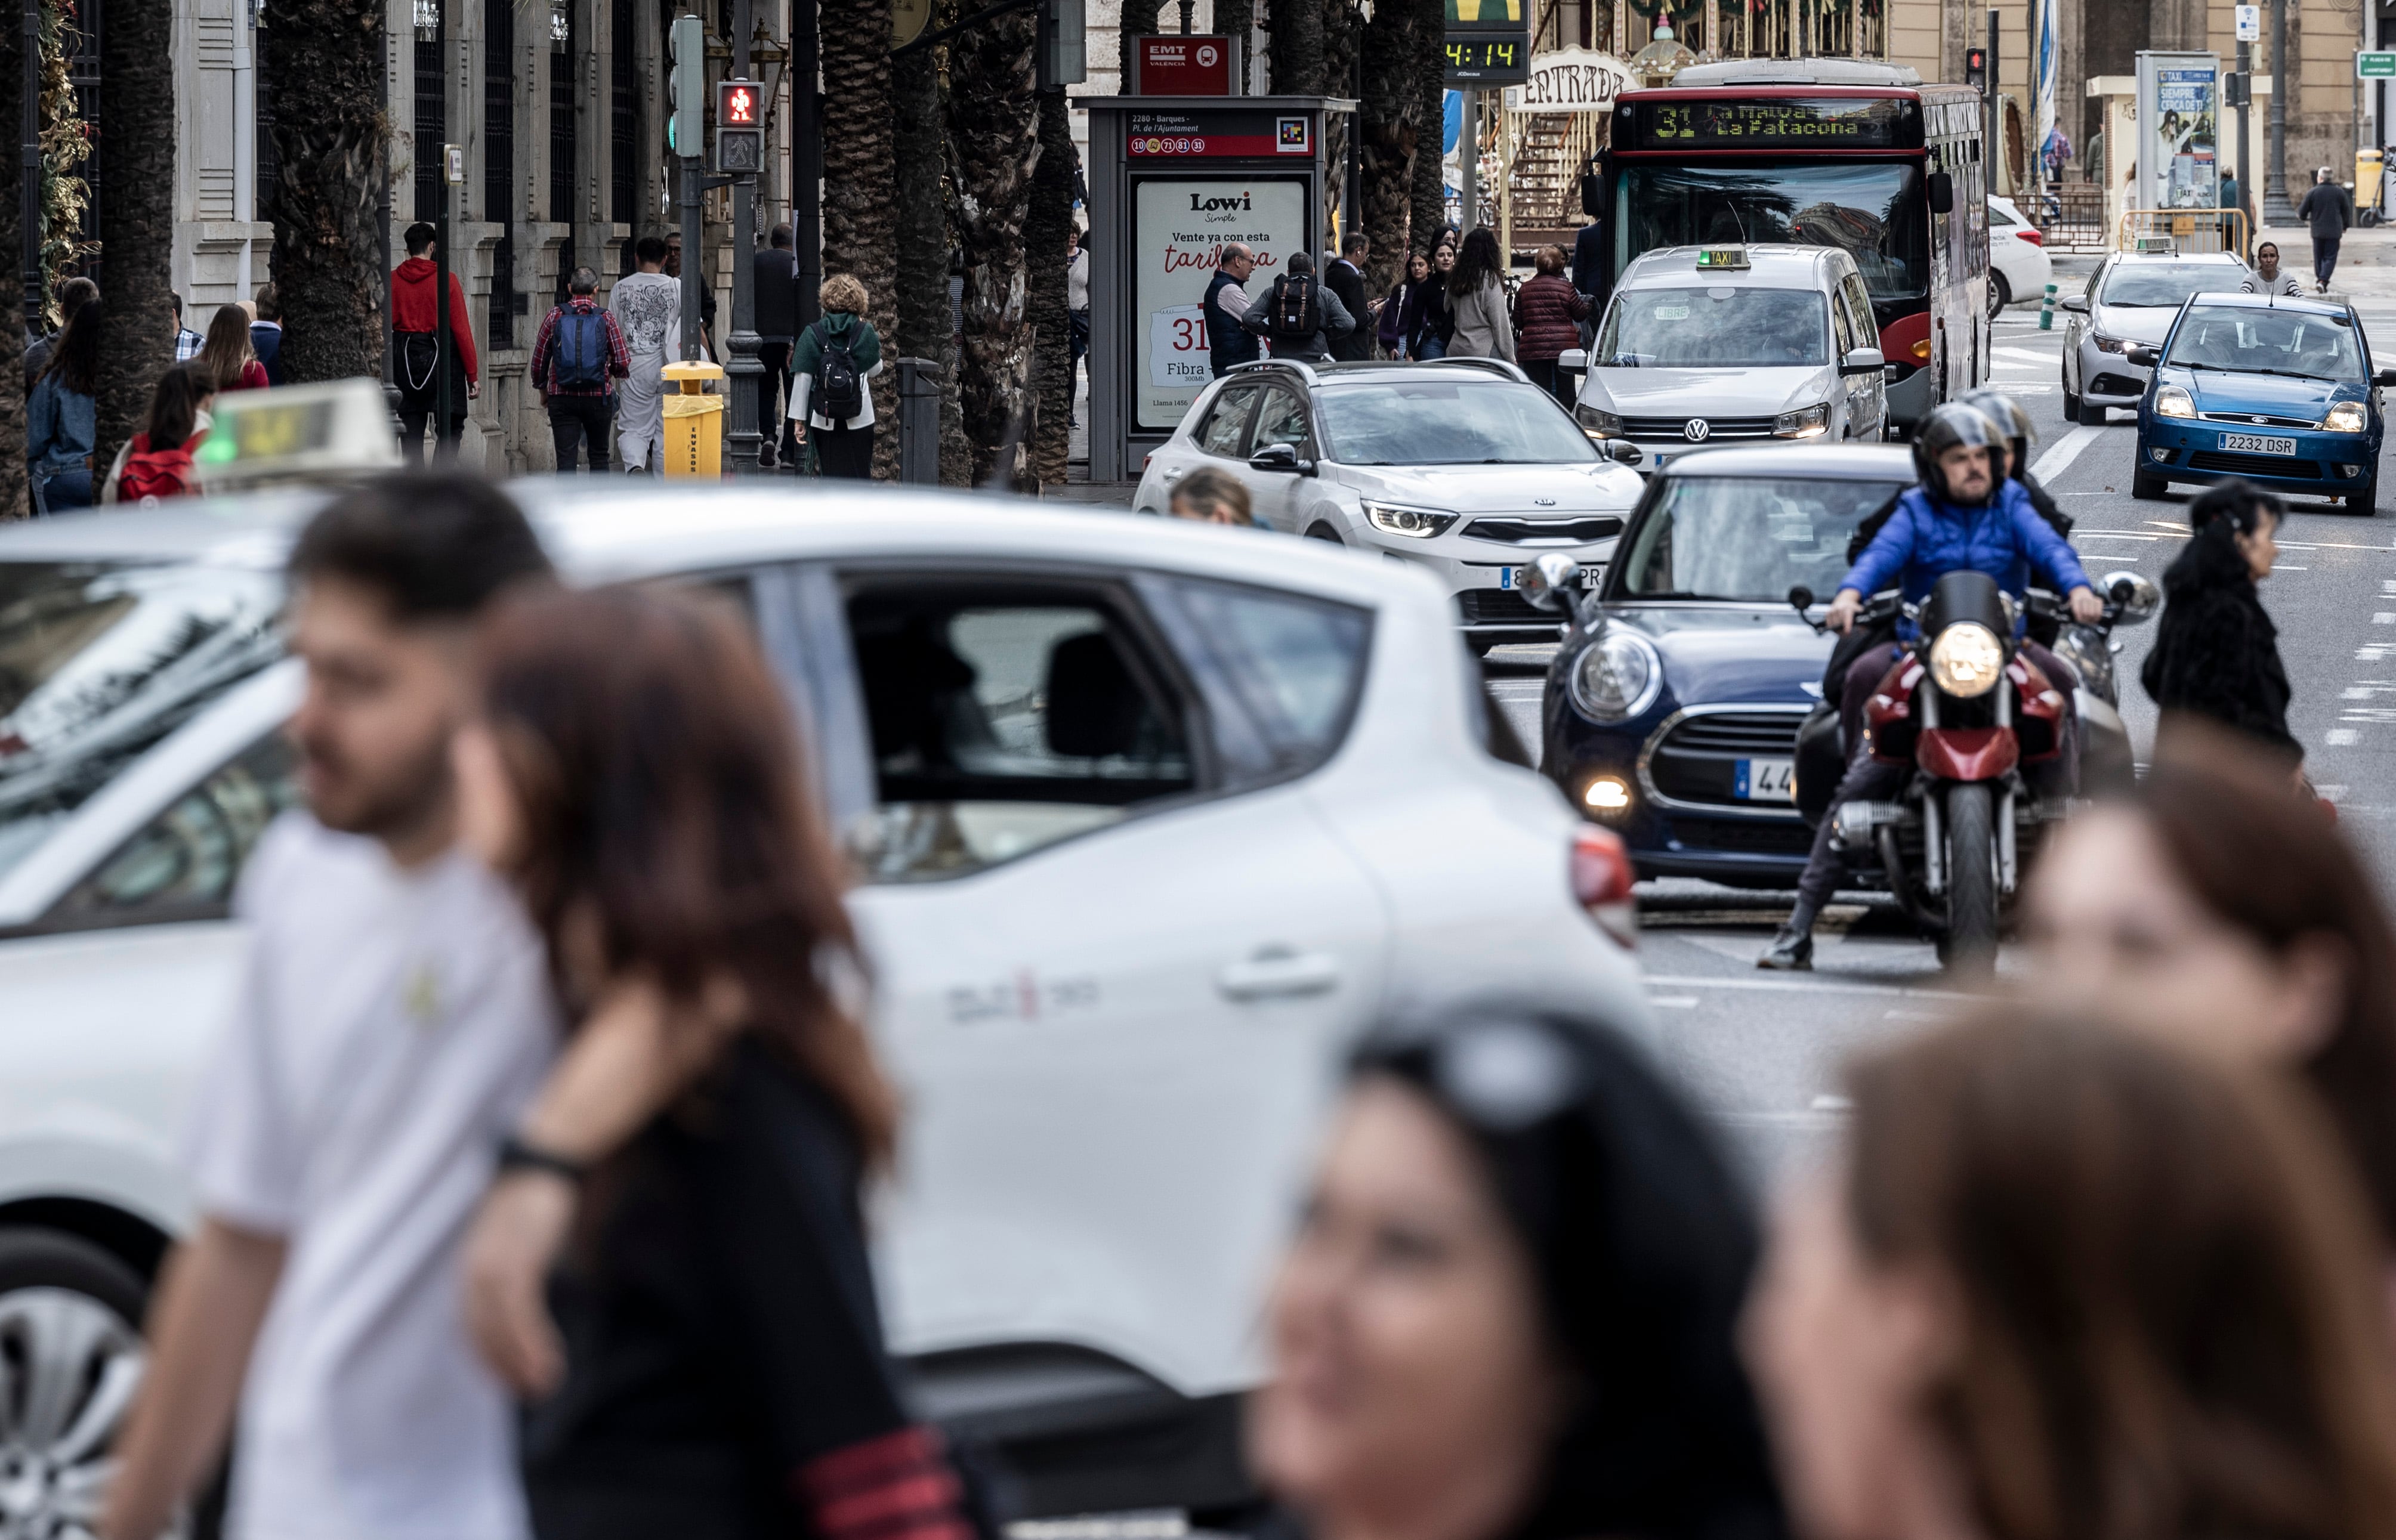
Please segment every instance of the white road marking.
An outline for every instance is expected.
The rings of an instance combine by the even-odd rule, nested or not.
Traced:
[[[1741,978],[1696,976],[1649,976],[1644,981],[1647,986],[1684,989],[1865,995],[1893,998],[1957,1001],[1968,1001],[1983,997],[1963,992],[1902,986],[1769,978]]]
[[[2066,470],[2098,435],[2099,430],[2083,426],[2073,430],[2044,453],[2033,465],[2031,474],[2042,482],[2051,480]]]
[[[1659,1008],[1679,1009],[1693,1009],[1700,1003],[1696,996],[1650,996],[1649,1004]]]
[[[2059,353],[2043,353],[2016,347],[1998,346],[1990,350],[1993,357],[2024,360],[2043,365],[2057,363],[2059,359]]]
[[[1836,1112],[1851,1110],[1853,1105],[1850,1098],[1841,1095],[1825,1094],[1816,1095],[1811,1101],[1811,1110],[1817,1111]]]
[[[2327,731],[2325,741],[2331,746],[2351,746],[2359,742],[2360,733],[2356,729],[2336,728]]]

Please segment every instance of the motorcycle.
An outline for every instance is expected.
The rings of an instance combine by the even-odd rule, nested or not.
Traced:
[[[2023,770],[2060,754],[2067,723],[2076,708],[2081,724],[2082,785],[2094,789],[2125,783],[2133,771],[2129,744],[2115,705],[2110,631],[2150,619],[2159,600],[2152,583],[2132,572],[2107,576],[2103,614],[2094,626],[2075,622],[2062,598],[2038,590],[2029,593],[2029,613],[2057,623],[2056,653],[2079,677],[2051,680],[2014,640],[2022,607],[1984,573],[1959,570],[1940,578],[1924,602],[1907,604],[1894,590],[1873,596],[1858,614],[1858,627],[1884,627],[1902,615],[1919,628],[1877,684],[1865,710],[1874,761],[1910,771],[1895,799],[1829,805],[1848,760],[1835,703],[1825,701],[1801,727],[1795,769],[1795,800],[1809,824],[1834,817],[1839,843],[1850,852],[1876,856],[1890,891],[1912,919],[1938,940],[1942,962],[1984,970],[1993,964],[1999,932],[2026,861],[2048,829],[2070,814],[2069,798],[2033,796]],[[1810,624],[1814,595],[1801,585],[1788,598]]]

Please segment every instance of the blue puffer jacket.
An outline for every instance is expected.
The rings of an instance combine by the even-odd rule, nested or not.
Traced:
[[[1957,570],[1983,571],[2017,600],[2024,596],[2034,566],[2062,593],[2081,585],[2094,587],[2068,543],[2038,513],[2021,485],[2008,478],[1991,505],[1963,509],[1932,498],[1924,487],[1916,486],[1900,497],[1896,511],[1852,567],[1841,586],[1866,597],[1896,582],[1909,602],[1925,599],[1940,577]],[[1912,622],[1901,621],[1899,634],[1915,635]]]

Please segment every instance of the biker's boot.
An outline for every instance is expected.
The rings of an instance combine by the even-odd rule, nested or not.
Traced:
[[[1777,932],[1766,950],[1758,958],[1757,966],[1762,969],[1776,971],[1811,971],[1813,963],[1813,945],[1811,931],[1816,910],[1813,906],[1801,901],[1788,922]]]

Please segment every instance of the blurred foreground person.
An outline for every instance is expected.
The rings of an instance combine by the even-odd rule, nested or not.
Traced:
[[[2381,1540],[2396,1533],[2396,1388],[2364,1203],[2306,1105],[2271,1081],[2131,1034],[2013,1009],[1920,1037],[1866,1058],[1847,1075],[1854,1109],[1842,1162],[1797,1190],[1784,1208],[1747,1328],[1797,1523],[1817,1540]]]
[[[2257,585],[2269,577],[2277,558],[2276,534],[2285,514],[2279,498],[2235,479],[2206,489],[2189,504],[2193,538],[2163,575],[2165,601],[2140,677],[2147,693],[2163,710],[2193,712],[2235,729],[2299,764],[2305,750],[2286,726],[2291,685],[2276,644],[2276,628],[2260,601]]]
[[[1173,518],[1245,527],[1255,526],[1250,496],[1245,485],[1227,472],[1203,465],[1186,473],[1175,485],[1170,499],[1170,514]]]
[[[169,365],[154,387],[146,424],[121,447],[101,488],[101,503],[152,504],[166,498],[197,496],[202,488],[193,456],[211,429],[215,375],[199,363]]]
[[[2209,1050],[2297,1069],[2323,1100],[2369,1196],[2386,1247],[2396,1253],[2396,934],[2370,875],[2349,844],[2312,802],[2290,793],[2283,763],[2234,734],[2199,721],[2166,722],[2154,763],[2133,801],[2102,803],[2070,822],[2040,860],[2026,893],[2025,934],[2036,950],[2035,987],[2129,1025]]]
[[[257,844],[235,903],[250,932],[240,995],[193,1096],[185,1162],[200,1222],[168,1261],[148,1326],[152,1350],[97,1532],[109,1540],[152,1540],[217,1468],[238,1395],[241,1412],[226,1533],[239,1540],[325,1535],[332,1540],[520,1540],[526,1529],[505,1392],[473,1357],[453,1284],[458,1245],[504,1133],[542,1073],[552,1042],[541,951],[510,896],[478,861],[457,850],[449,740],[470,699],[473,621],[494,594],[550,570],[532,529],[501,492],[474,477],[419,473],[385,478],[339,498],[306,526],[289,558],[291,648],[306,667],[306,692],[290,725],[311,812],[285,815]]]
[[[530,595],[497,615],[485,635],[482,716],[457,743],[466,840],[515,886],[545,940],[569,1018],[636,1016],[681,1049],[684,1089],[619,1149],[591,1167],[578,1228],[551,1284],[564,1356],[516,1376],[542,1399],[525,1427],[525,1470],[535,1531],[544,1540],[662,1536],[711,1540],[805,1534],[823,1540],[964,1540],[959,1487],[937,1435],[910,1422],[885,1355],[859,1212],[862,1181],[892,1158],[897,1106],[860,1025],[833,996],[832,980],[861,972],[842,894],[842,866],[814,810],[782,694],[734,613],[694,598],[629,589]],[[581,1162],[519,1137],[501,1163],[572,1200]]]
[[[1248,1437],[1254,1471],[1311,1540],[1537,1540],[1604,1536],[1771,1540],[1784,1532],[1756,1407],[1734,1348],[1733,1325],[1755,1260],[1754,1226],[1735,1184],[1694,1119],[1631,1052],[1597,1028],[1500,1010],[1380,1035],[1364,1045],[1269,1312],[1274,1373],[1250,1412]]]

